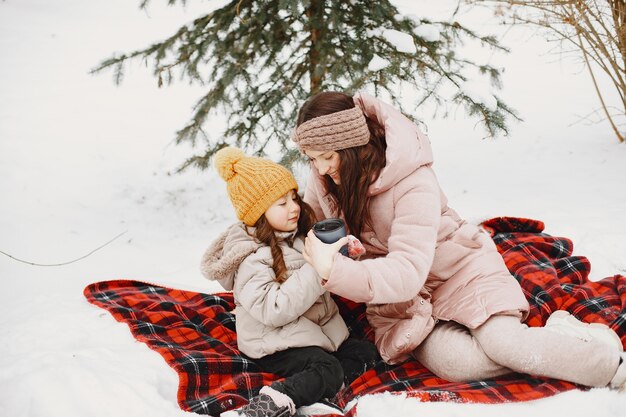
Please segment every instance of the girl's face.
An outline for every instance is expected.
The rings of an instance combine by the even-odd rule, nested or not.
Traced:
[[[336,185],[340,184],[339,170],[340,162],[340,156],[338,152],[334,151],[321,151],[307,150],[303,153],[307,155],[321,176],[328,175]]]
[[[274,230],[282,232],[290,232],[296,230],[298,226],[298,221],[300,214],[300,207],[296,200],[296,190],[291,190],[282,196],[269,207],[264,214],[267,221]]]

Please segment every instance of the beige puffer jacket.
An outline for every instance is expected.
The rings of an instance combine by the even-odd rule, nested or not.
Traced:
[[[354,301],[368,303],[368,319],[375,331],[376,344],[383,359],[389,363],[396,363],[409,358],[411,353],[433,329],[436,320],[452,320],[471,328],[478,327],[494,314],[504,313],[524,315],[529,307],[518,283],[510,274],[490,237],[476,226],[465,222],[449,207],[432,168],[433,159],[429,140],[416,125],[394,108],[363,92],[354,97],[355,102],[364,112],[384,126],[387,142],[386,165],[368,191],[372,228],[364,230],[359,237],[368,252],[358,261],[337,254],[325,289]],[[312,206],[318,218],[341,217],[332,198],[324,192],[323,180],[313,168],[308,179],[304,200]]]
[[[275,276],[272,266],[273,261],[269,247],[261,243],[248,234],[244,223],[236,223],[219,236],[207,250],[202,258],[201,271],[206,278],[217,281],[227,290],[232,290],[234,296],[238,350],[252,358],[258,358],[294,347],[318,346],[329,352],[335,351],[348,336],[348,329],[329,293],[321,287],[320,278],[312,267],[303,258],[304,241],[300,238],[294,238],[295,233],[278,233],[289,278],[281,284],[274,280]],[[255,228],[248,227],[252,234]]]

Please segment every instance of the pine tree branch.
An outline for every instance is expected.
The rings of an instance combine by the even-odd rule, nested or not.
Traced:
[[[175,75],[206,87],[206,92],[195,102],[190,120],[176,134],[176,144],[187,140],[194,146],[199,139],[205,140],[207,150],[186,160],[182,167],[194,166],[205,167],[217,148],[233,141],[261,153],[272,142],[279,142],[286,150],[299,105],[314,92],[325,90],[352,91],[370,86],[385,92],[402,109],[402,90],[397,86],[406,83],[422,93],[423,101],[445,106],[450,100],[439,95],[449,87],[458,90],[460,81],[465,79],[463,73],[472,67],[488,77],[495,88],[500,86],[499,69],[456,56],[454,50],[461,47],[464,40],[477,39],[484,48],[507,52],[494,37],[479,35],[457,22],[435,22],[425,19],[396,18],[399,10],[388,1],[356,0],[349,2],[270,0],[262,3],[251,0],[234,0],[184,26],[171,36],[146,48],[106,60],[96,70],[115,67],[115,79],[121,83],[125,68],[123,64],[131,60],[142,60],[153,65],[159,85],[172,83]],[[414,54],[399,52],[391,42],[370,36],[371,30],[392,29],[411,35],[419,51]],[[506,112],[499,106],[495,112],[473,110],[490,134],[504,127]],[[225,130],[219,134],[202,130],[217,110],[228,113]],[[442,40],[433,41],[420,38],[413,32],[417,24],[437,25]],[[392,62],[388,68],[376,72],[368,71],[368,65],[375,54]],[[458,104],[470,108],[475,105],[467,97],[459,96]],[[169,0],[169,5],[179,4],[184,1]],[[142,0],[141,7],[146,7],[150,0]]]

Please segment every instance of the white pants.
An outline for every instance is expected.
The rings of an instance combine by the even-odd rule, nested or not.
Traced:
[[[619,363],[619,353],[604,343],[593,341],[586,342],[573,336],[560,334],[542,327],[529,327],[520,322],[518,316],[494,315],[479,327],[471,330],[454,322],[440,322],[431,333],[413,353],[414,357],[436,375],[449,381],[460,382],[488,379],[509,373],[516,372],[564,380],[592,387],[605,387],[615,374]]]

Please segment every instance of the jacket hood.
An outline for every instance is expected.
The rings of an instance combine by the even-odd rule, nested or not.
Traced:
[[[234,286],[234,280],[238,269],[244,259],[265,245],[256,239],[247,232],[254,234],[255,228],[253,227],[244,225],[243,222],[237,222],[229,227],[226,231],[219,235],[205,252],[201,261],[201,271],[204,277],[210,280],[218,281],[224,289],[231,291]],[[277,232],[275,233],[279,240],[289,240],[294,238],[297,231],[291,232]]]
[[[419,168],[433,163],[433,157],[429,139],[415,124],[394,107],[377,99],[367,93],[361,92],[354,96],[355,104],[361,108],[366,116],[376,120],[380,125],[384,126],[387,145],[386,154],[386,164],[375,183],[371,185],[368,191],[368,196],[376,195],[386,191]]]
[[[233,289],[235,275],[240,265],[246,257],[258,250],[262,245],[261,243],[248,234],[243,223],[239,222],[232,225],[215,240],[205,252],[201,261],[201,271],[204,277],[210,280],[215,280],[219,282],[223,288],[229,291]]]

